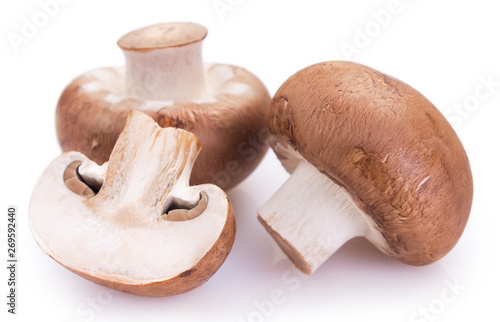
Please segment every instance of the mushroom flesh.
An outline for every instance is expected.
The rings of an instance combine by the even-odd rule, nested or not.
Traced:
[[[99,166],[79,152],[66,152],[52,162],[42,175],[33,191],[29,211],[31,229],[40,247],[52,258],[75,273],[99,284],[118,290],[142,296],[166,296],[186,292],[200,285],[209,279],[223,263],[230,251],[235,237],[235,222],[232,208],[224,191],[212,184],[189,186],[189,178],[194,161],[201,147],[195,135],[184,130],[171,128],[160,128],[153,119],[138,111],[133,111],[111,154],[109,162]]]

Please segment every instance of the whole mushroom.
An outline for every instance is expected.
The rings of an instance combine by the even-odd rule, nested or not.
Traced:
[[[99,166],[79,152],[66,152],[53,161],[41,176],[33,192],[29,209],[30,226],[34,236],[39,245],[48,255],[68,269],[85,278],[102,285],[125,292],[143,296],[166,296],[186,292],[204,283],[215,273],[225,260],[231,250],[235,235],[235,221],[232,208],[223,190],[212,184],[189,186],[189,178],[194,161],[200,149],[200,144],[195,135],[184,130],[171,128],[161,129],[153,119],[138,111],[133,111],[111,154],[109,162]]]
[[[284,83],[273,98],[268,114],[269,142],[291,177],[258,212],[260,221],[296,266],[305,273],[311,274],[346,241],[357,236],[364,236],[382,252],[407,264],[422,265],[437,261],[453,248],[464,230],[471,208],[473,189],[471,171],[466,153],[453,128],[429,100],[405,83],[365,66],[350,62],[332,61],[317,64],[299,71]]]
[[[267,132],[265,128],[265,117],[270,97],[265,87],[253,74],[237,66],[222,64],[203,63],[201,52],[202,42],[208,31],[198,24],[177,22],[155,25],[132,31],[117,41],[126,58],[126,67],[101,68],[86,73],[72,81],[63,92],[59,100],[56,112],[57,135],[63,151],[80,151],[99,164],[107,161],[114,145],[125,124],[128,111],[139,110],[154,118],[161,127],[173,127],[185,129],[197,135],[203,147],[202,151],[193,169],[192,184],[214,183],[224,188],[231,188],[249,175],[257,166],[267,150]]]

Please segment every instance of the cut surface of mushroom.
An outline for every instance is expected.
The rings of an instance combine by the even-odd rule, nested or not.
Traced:
[[[234,239],[235,223],[231,206],[224,192],[214,185],[189,186],[189,176],[200,147],[195,135],[180,129],[168,128],[162,129],[151,118],[140,112],[132,112],[126,127],[118,140],[108,163],[100,167],[78,152],[68,152],[53,161],[41,177],[33,192],[29,210],[31,229],[40,247],[55,260],[74,272],[92,281],[121,291],[144,296],[165,296],[186,292],[204,283],[222,264],[230,251]],[[71,174],[102,185],[97,194],[84,196],[68,186],[64,179]],[[165,212],[174,199],[187,206],[187,219],[165,220]],[[102,175],[101,168],[107,171]]]
[[[460,238],[469,216],[472,200],[472,175],[466,153],[454,130],[439,111],[421,94],[403,82],[365,66],[349,62],[334,61],[320,63],[301,70],[287,80],[275,94],[268,112],[269,143],[291,177],[259,211],[258,219],[296,266],[304,272],[310,274],[350,238],[364,236],[382,252],[407,264],[422,265],[433,263],[448,253]]]
[[[150,26],[133,31],[119,39],[118,44],[125,56],[125,66],[100,68],[90,71],[72,81],[63,92],[59,100],[56,112],[56,125],[59,142],[63,151],[80,151],[98,164],[108,161],[112,149],[125,124],[127,115],[132,110],[139,110],[154,118],[160,126],[182,128],[195,134],[204,147],[194,166],[191,179],[193,184],[214,183],[223,188],[233,187],[251,173],[261,161],[268,147],[265,114],[271,98],[262,82],[251,73],[241,67],[224,64],[204,63],[202,59],[202,43],[207,33],[206,27],[192,23],[174,22]]]

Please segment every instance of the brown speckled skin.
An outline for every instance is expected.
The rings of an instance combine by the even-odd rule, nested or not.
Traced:
[[[232,66],[236,76],[231,80],[248,84],[253,90],[253,95],[236,96],[227,94],[217,95],[217,103],[195,104],[191,102],[175,102],[173,106],[154,111],[142,111],[155,119],[161,127],[175,127],[184,129],[196,134],[202,145],[202,150],[194,166],[190,184],[213,183],[225,189],[231,188],[248,176],[257,166],[264,156],[268,148],[265,121],[270,98],[265,86],[253,75],[244,69]],[[83,75],[74,80],[63,92],[58,103],[56,113],[56,126],[58,139],[63,151],[80,151],[99,164],[106,162],[117,139],[124,126],[129,111],[136,109],[144,102],[140,99],[128,98],[114,105],[105,101],[106,91],[86,93],[80,90],[82,85],[93,80],[92,75]]]
[[[78,275],[95,283],[116,290],[135,295],[149,297],[162,297],[176,295],[190,291],[204,284],[219,268],[223,263],[231,251],[235,236],[236,230],[236,225],[233,210],[228,200],[228,208],[227,219],[220,236],[216,242],[200,261],[193,267],[175,277],[162,281],[140,284],[120,283],[111,281],[66,267]]]
[[[418,92],[403,82],[362,65],[348,62],[331,61],[314,65],[300,71],[285,82],[273,98],[268,115],[269,140],[272,148],[278,143],[292,147],[317,168],[348,191],[357,205],[365,212],[371,216],[386,239],[391,250],[390,255],[408,264],[421,265],[432,263],[448,253],[456,244],[464,229],[470,212],[473,192],[472,176],[468,159],[463,147],[452,127],[434,105]],[[428,180],[419,186],[429,176]]]

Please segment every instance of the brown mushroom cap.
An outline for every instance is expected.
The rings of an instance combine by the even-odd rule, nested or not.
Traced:
[[[350,62],[332,61],[317,64],[301,70],[286,81],[277,92],[272,101],[268,114],[269,142],[288,171],[293,173],[298,161],[291,159],[286,150],[294,150],[326,176],[346,190],[360,209],[372,218],[390,247],[390,255],[408,264],[422,265],[434,262],[450,251],[457,242],[465,227],[471,208],[473,190],[471,170],[465,150],[453,129],[436,107],[421,94],[403,82],[365,66]]]
[[[208,96],[202,99],[161,101],[132,96],[126,93],[125,84],[126,72],[124,68],[102,68],[88,72],[72,81],[63,92],[58,103],[56,113],[56,126],[58,139],[63,151],[80,151],[99,164],[106,162],[117,139],[124,127],[127,115],[132,110],[139,110],[153,117],[161,127],[174,127],[184,129],[193,133],[198,137],[203,147],[192,173],[192,184],[213,183],[225,188],[233,187],[249,175],[258,165],[267,151],[267,132],[265,124],[266,113],[270,99],[269,93],[259,79],[244,69],[236,66],[220,64],[204,64],[204,72],[208,89]],[[206,29],[200,25],[185,23],[172,23],[151,26],[131,32],[120,39],[118,43],[126,52],[151,52],[156,49],[160,50],[176,49],[202,40],[206,34]],[[158,37],[167,34],[168,38]],[[154,63],[150,68],[156,70]]]

